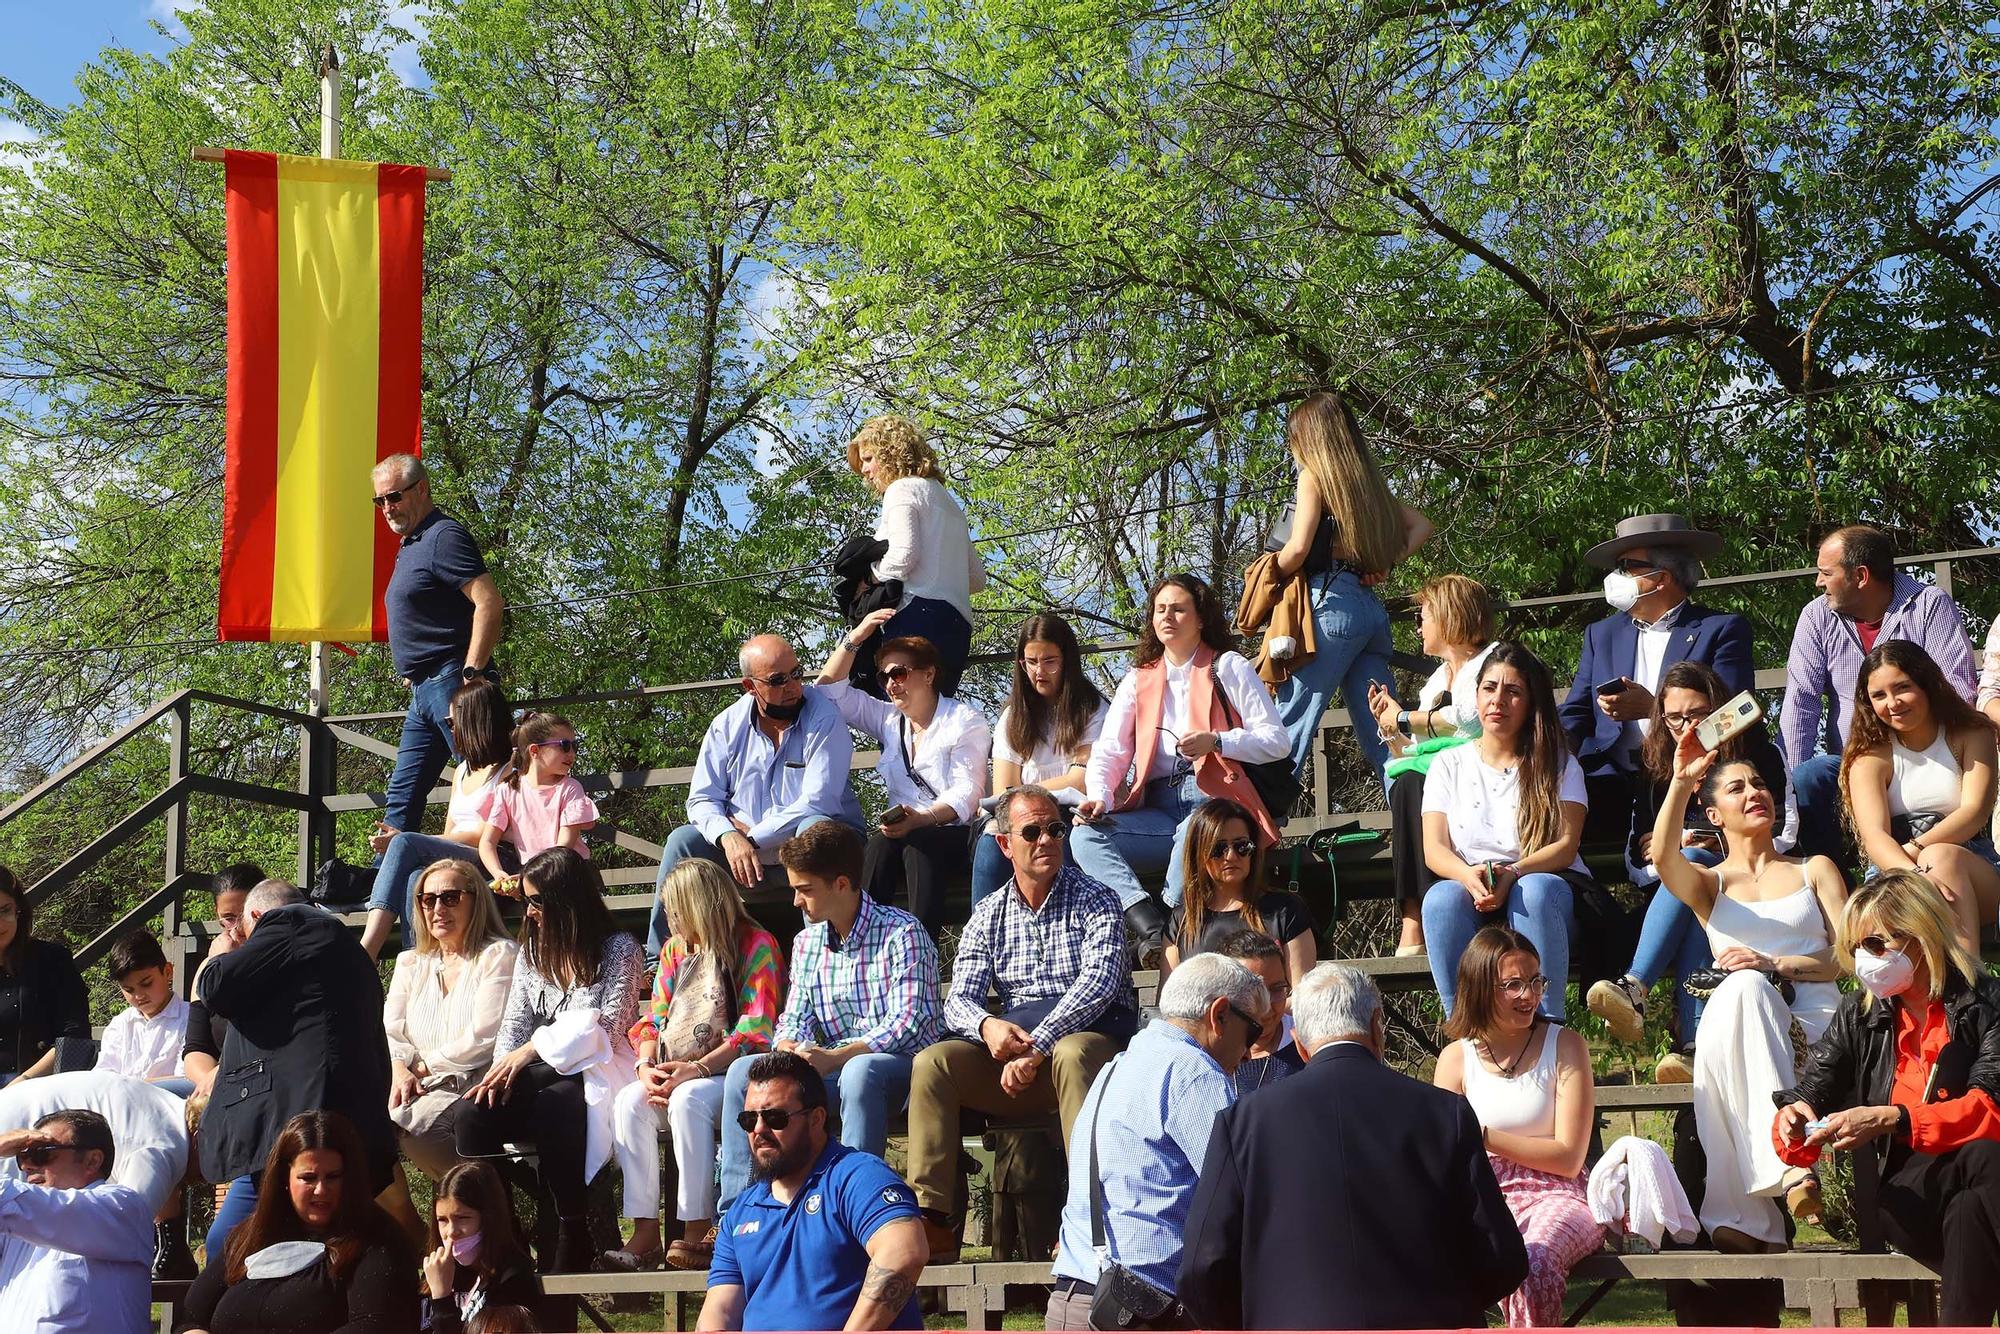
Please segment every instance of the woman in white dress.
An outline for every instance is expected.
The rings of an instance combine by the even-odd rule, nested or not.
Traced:
[[[1678,739],[1674,772],[1651,841],[1662,885],[1691,909],[1709,937],[1716,968],[1729,974],[1713,991],[1700,1018],[1693,1062],[1696,1123],[1708,1165],[1699,1216],[1717,1249],[1736,1253],[1786,1249],[1780,1197],[1799,1218],[1818,1216],[1818,1188],[1808,1169],[1786,1167],[1772,1142],[1773,1095],[1794,1085],[1808,1046],[1824,1032],[1839,1003],[1833,936],[1846,899],[1839,867],[1823,855],[1804,860],[1778,854],[1773,839],[1783,811],[1754,763],[1744,758],[1717,760],[1690,727]],[[1689,799],[1697,795],[1723,836],[1728,855],[1716,868],[1699,867],[1682,854],[1679,833]]]

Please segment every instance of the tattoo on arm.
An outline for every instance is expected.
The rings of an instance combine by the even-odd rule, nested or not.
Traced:
[[[862,1296],[866,1299],[899,1310],[915,1291],[915,1282],[894,1268],[871,1262],[867,1270],[862,1287]]]

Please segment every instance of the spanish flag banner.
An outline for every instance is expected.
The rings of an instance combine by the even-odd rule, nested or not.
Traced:
[[[226,152],[227,328],[227,433],[219,623],[222,640],[385,640],[384,595],[399,541],[373,514],[370,469],[381,457],[419,451],[421,436],[420,339],[425,168],[233,151]]]

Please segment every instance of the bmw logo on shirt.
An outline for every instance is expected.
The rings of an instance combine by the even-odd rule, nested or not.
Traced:
[[[805,1209],[808,1214],[816,1214],[820,1211],[822,1204],[822,1198],[820,1194],[816,1193],[806,1198]]]

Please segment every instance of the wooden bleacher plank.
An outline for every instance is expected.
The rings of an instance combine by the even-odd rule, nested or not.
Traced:
[[[1613,1085],[1598,1084],[1594,1091],[1597,1111],[1673,1110],[1693,1105],[1693,1086],[1689,1084],[1663,1084]]]

